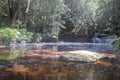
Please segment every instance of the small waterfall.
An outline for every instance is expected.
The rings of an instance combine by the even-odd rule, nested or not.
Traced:
[[[93,43],[104,43],[113,44],[114,42],[117,38],[117,36],[115,35],[111,35],[109,36],[100,38],[95,36],[92,38]]]

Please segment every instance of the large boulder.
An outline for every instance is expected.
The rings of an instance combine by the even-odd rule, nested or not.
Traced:
[[[84,50],[79,50],[81,51],[74,51],[66,52],[66,53],[61,55],[60,58],[60,60],[65,61],[71,61],[84,62],[93,62],[104,57],[102,54],[95,52],[88,51]]]

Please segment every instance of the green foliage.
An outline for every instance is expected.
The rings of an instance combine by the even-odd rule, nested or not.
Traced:
[[[115,48],[119,50],[120,50],[120,38],[119,38],[115,41],[114,46]]]
[[[102,33],[107,31],[108,32],[112,34],[115,34],[120,35],[120,29],[119,31],[120,26],[119,28],[120,24],[120,17],[119,19],[120,7],[119,0],[99,0],[99,8],[96,10],[96,14],[95,18],[96,16],[96,21],[95,21],[97,25],[97,28],[96,29],[100,32]]]
[[[13,30],[9,28],[4,28],[6,29],[1,29],[0,32],[0,42],[2,43],[9,44],[11,42],[17,41],[16,40],[18,37],[17,32],[18,34],[18,31],[14,29]]]
[[[54,36],[50,36],[45,34],[44,36],[43,34],[43,38],[42,41],[45,42],[57,42],[58,41],[58,37]]]
[[[66,15],[65,13],[64,18],[66,23],[65,24],[67,29],[71,26],[71,30],[70,29],[69,32],[71,31],[73,33],[73,34],[83,36],[81,35],[85,36],[88,35],[88,36],[92,34],[89,34],[89,29],[91,29],[91,27],[93,32],[94,30],[92,27],[93,25],[94,16],[97,2],[92,0],[65,0],[65,4],[68,9],[67,10]],[[72,27],[71,25],[72,24]]]
[[[16,39],[19,41],[25,41],[30,42],[33,34],[32,32],[29,32],[25,29],[18,29],[19,34],[18,35],[19,38]]]
[[[18,33],[16,32],[10,32],[9,36],[17,36],[12,39],[6,35],[4,35],[8,37],[3,38],[6,40],[1,40],[2,42],[3,43],[10,40],[13,42],[17,40],[20,40],[31,41],[31,37],[33,41],[39,42],[41,39],[39,35],[39,34],[30,33],[33,32],[39,33],[45,35],[45,40],[47,37],[51,39],[54,36],[58,36],[61,29],[65,29],[69,31],[67,32],[72,32],[72,34],[85,36],[86,35],[88,36],[94,34],[94,32],[98,33],[102,34],[100,33],[108,32],[112,34],[116,34],[120,35],[120,11],[120,7],[119,0],[31,0],[30,5],[28,12],[29,13],[25,13],[26,8],[27,4],[27,0],[22,0],[20,12],[16,15],[16,24],[13,26],[16,28],[23,28],[25,29],[18,31],[22,34],[19,34],[20,37],[16,39],[16,37],[19,36],[12,33]],[[10,18],[8,4],[8,0],[1,0],[0,3],[0,27],[8,24]],[[16,13],[14,13],[17,8],[16,7],[18,1],[14,0],[13,13],[14,14]],[[28,32],[25,30],[28,30],[32,32]],[[66,31],[62,32],[65,33],[65,32]]]
[[[33,33],[31,40],[33,42],[40,42],[42,39],[42,37],[40,33]]]
[[[61,28],[65,28],[64,24],[63,26],[63,21],[61,20],[62,14],[65,14],[65,11],[63,6],[64,2],[61,0],[62,1],[56,0],[41,0],[33,1],[31,0],[31,5],[29,9],[29,13],[27,15],[26,13],[26,18],[24,21],[24,16],[23,11],[21,11],[19,17],[20,15],[19,21],[17,21],[18,23],[17,27],[18,26],[19,28],[23,27],[21,28],[25,27],[28,30],[34,32],[43,33],[41,34],[46,34],[46,36],[51,36],[51,37],[55,34],[57,37]],[[24,11],[25,7],[26,6],[22,7]],[[23,4],[25,4],[24,2]]]
[[[40,34],[32,33],[34,32],[29,32],[25,29],[15,29],[7,28],[4,28],[0,29],[0,40],[1,44],[9,44],[13,42],[24,41],[28,42],[32,42],[32,40],[35,41],[35,42],[39,42],[41,39],[41,38]],[[33,39],[34,39],[35,40],[33,40]]]

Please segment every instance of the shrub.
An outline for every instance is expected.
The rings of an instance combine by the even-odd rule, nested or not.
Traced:
[[[31,40],[33,42],[40,42],[42,39],[41,35],[38,33],[33,33]]]
[[[22,41],[30,42],[33,34],[33,32],[29,32],[25,29],[18,29],[17,31],[19,32],[18,36],[17,41],[21,42]]]
[[[24,41],[27,42],[38,42],[42,39],[41,38],[40,34],[31,32],[29,32],[25,29],[17,29],[5,28],[1,28],[0,31],[0,43],[2,44],[6,44],[7,45],[11,43]]]
[[[10,44],[8,43],[16,41],[17,37],[18,39],[18,34],[19,32],[17,30],[8,28],[3,28],[5,29],[1,29],[0,32],[0,43],[3,44]]]
[[[114,46],[117,50],[120,50],[120,38],[119,38],[115,41]]]

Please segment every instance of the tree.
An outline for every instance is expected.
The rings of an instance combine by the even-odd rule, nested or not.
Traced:
[[[22,6],[21,1],[23,0],[16,0],[18,1],[14,0],[16,1],[12,0],[8,0],[9,14],[10,26],[14,26],[18,15],[21,8],[21,4]]]
[[[94,29],[93,26],[93,20],[94,10],[93,12],[94,5],[92,4],[97,4],[92,0],[83,0],[85,1],[81,0],[65,0],[65,4],[67,7],[68,9],[69,7],[69,11],[67,11],[67,12],[64,16],[65,21],[66,19],[66,26],[68,27],[65,27],[69,29],[70,25],[71,26],[70,30],[73,34],[81,36],[92,36],[94,31],[92,32],[91,30],[91,33],[89,33],[92,28],[92,30]],[[71,25],[72,22],[72,27]]]
[[[62,14],[66,13],[65,12],[64,7],[63,9],[63,4],[64,4],[62,0],[61,1],[55,0],[38,0],[36,1],[31,1],[31,6],[29,8],[29,13],[27,14],[26,21],[26,27],[28,30],[38,32],[43,34],[43,36],[47,37],[51,37],[55,36],[57,37],[59,33],[61,27],[63,28],[64,26],[62,25],[63,23],[61,19]]]
[[[97,10],[96,14],[95,18],[96,17],[97,31],[98,32],[101,34],[101,33],[114,34],[120,35],[120,30],[119,32],[120,26],[120,17],[119,19],[120,15],[119,12],[120,14],[120,7],[119,0],[99,0],[99,4],[100,2],[99,7]]]
[[[8,14],[7,4],[7,0],[1,0],[0,3],[0,27],[8,24],[8,20],[7,19],[8,15],[7,12]]]

